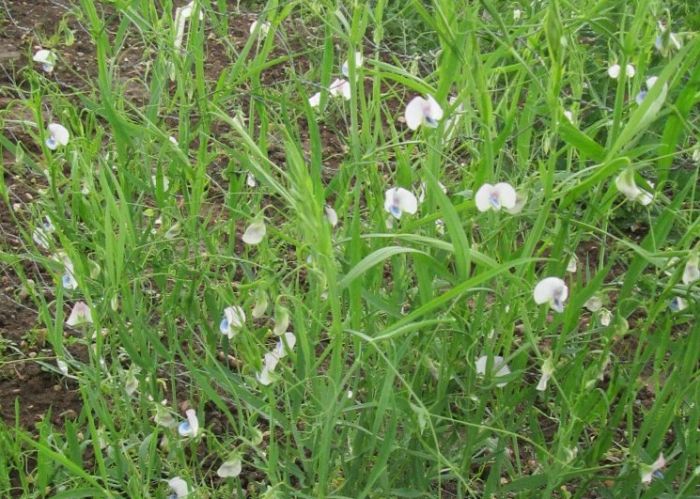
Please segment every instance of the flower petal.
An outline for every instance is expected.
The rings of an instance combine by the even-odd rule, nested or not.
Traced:
[[[355,69],[357,69],[361,67],[363,63],[363,56],[361,52],[355,52]],[[346,61],[342,64],[341,69],[342,74],[346,77],[349,77],[349,63],[350,62]]]
[[[418,206],[418,201],[415,195],[411,192],[406,189],[400,187],[396,189],[395,196],[399,209],[403,212],[411,214],[416,214]]]
[[[417,96],[410,101],[406,107],[404,115],[407,127],[412,130],[416,130],[424,121],[425,116],[423,109],[427,102],[426,100],[419,96]]]
[[[493,185],[486,183],[479,188],[476,193],[474,198],[477,209],[481,212],[487,211],[493,208],[490,200],[494,187]]]
[[[51,123],[47,127],[47,129],[49,136],[47,140],[47,146],[51,149],[55,149],[59,146],[64,146],[68,144],[70,137],[70,135],[68,131],[63,125],[55,123]],[[50,140],[52,140],[53,147],[49,143]]]
[[[89,323],[93,322],[90,309],[86,303],[82,301],[77,301],[74,305],[68,318],[66,321],[66,325],[71,326],[76,326],[82,324]]]
[[[608,69],[608,73],[609,77],[613,79],[617,79],[619,77],[621,70],[621,68],[619,64],[612,64]]]
[[[517,199],[517,195],[515,190],[510,184],[503,182],[498,183],[494,186],[494,190],[498,196],[500,201],[501,206],[506,209],[511,209],[515,207]]]
[[[509,366],[505,363],[505,359],[501,356],[494,356],[493,359],[491,374],[494,378],[498,378],[506,376],[511,373]],[[488,358],[485,356],[481,356],[475,363],[476,372],[479,375],[485,376],[488,363]],[[500,388],[506,386],[507,383],[504,382],[498,383],[495,385]]]
[[[260,243],[264,237],[266,233],[266,227],[263,221],[258,221],[250,224],[246,229],[242,237],[243,242],[249,245],[256,245]]]
[[[620,192],[631,201],[635,201],[641,193],[641,191],[637,186],[634,177],[634,169],[627,169],[617,176],[615,180],[615,184],[619,192]]]
[[[182,478],[178,477],[174,477],[167,482],[169,486],[173,491],[176,497],[179,499],[187,496],[189,492],[187,483]]]
[[[547,277],[538,282],[534,289],[533,294],[534,299],[537,304],[542,304],[550,302],[558,293],[560,302],[565,301],[568,296],[568,288],[563,280],[557,277]]]
[[[329,90],[330,94],[335,97],[342,96],[346,100],[351,100],[351,90],[350,85],[348,81],[343,79],[336,79],[330,84]]]
[[[438,103],[431,95],[427,95],[427,103],[428,105],[426,115],[429,118],[434,121],[438,121],[442,119],[444,115],[443,109],[441,107]]]
[[[320,104],[321,94],[322,93],[318,92],[308,99],[309,105],[314,108],[318,107]]]
[[[217,475],[222,478],[236,477],[239,476],[242,470],[242,462],[239,456],[226,461],[221,465],[217,471]]]
[[[324,206],[324,211],[326,218],[332,227],[336,227],[338,223],[338,217],[337,212],[329,205]]]
[[[256,374],[256,380],[261,384],[265,386],[270,385],[273,381],[272,373],[264,365],[262,370]]]

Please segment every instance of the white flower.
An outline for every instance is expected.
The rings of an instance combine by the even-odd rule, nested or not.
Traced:
[[[494,356],[491,369],[491,375],[495,378],[500,378],[508,375],[512,372],[509,367],[505,362],[504,358],[500,356]],[[475,366],[477,374],[481,376],[485,376],[488,362],[488,358],[486,356],[482,356],[476,360]],[[507,382],[500,382],[495,385],[500,388],[506,386]]]
[[[74,276],[74,267],[72,262],[68,256],[64,252],[60,252],[53,256],[54,260],[62,262],[64,266],[64,273],[61,280],[64,289],[69,290],[74,290],[78,288],[78,284]]]
[[[293,350],[296,343],[296,338],[294,334],[290,332],[286,332],[278,341],[275,348],[274,353],[279,359],[283,358],[287,356],[288,352]]]
[[[51,150],[55,150],[60,146],[64,146],[68,144],[70,138],[70,134],[66,128],[60,124],[54,123],[50,123],[47,127],[47,132],[48,136],[45,142],[46,146]]]
[[[574,123],[574,116],[572,111],[570,110],[564,110],[563,113],[564,117],[572,124]]]
[[[189,492],[187,482],[179,477],[175,477],[167,481],[168,485],[172,489],[174,497],[178,499],[182,498],[187,496]]]
[[[263,317],[267,310],[268,306],[268,299],[267,294],[263,291],[257,291],[256,294],[256,300],[252,312],[252,318],[257,319]]]
[[[608,309],[604,308],[602,308],[599,312],[599,318],[601,325],[606,327],[610,325],[612,318],[612,314]]]
[[[538,304],[549,304],[550,307],[557,312],[562,313],[564,308],[564,303],[568,297],[568,288],[563,280],[557,277],[548,277],[543,279],[535,286],[533,294],[535,302]]]
[[[642,483],[650,483],[659,470],[666,466],[666,462],[662,452],[653,464],[649,465],[645,464],[640,465],[640,469],[641,479]]]
[[[545,391],[547,387],[548,382],[552,375],[554,371],[554,366],[551,358],[547,358],[543,363],[541,370],[541,375],[540,379],[536,388],[537,391]]]
[[[329,88],[330,95],[334,97],[342,96],[346,100],[351,100],[351,90],[350,85],[348,81],[343,79],[335,79],[331,84]]]
[[[242,237],[243,242],[249,245],[256,245],[260,243],[264,237],[266,233],[266,227],[264,221],[260,220],[252,223],[247,227]]]
[[[238,306],[229,306],[224,311],[224,316],[221,321],[219,327],[221,333],[225,335],[230,339],[234,337],[240,329],[244,326],[246,319],[245,313],[242,307]]]
[[[444,116],[443,110],[431,95],[427,95],[427,99],[417,96],[412,99],[406,107],[404,116],[407,125],[411,130],[415,130],[422,125],[432,128],[437,128],[439,120]]]
[[[699,263],[700,259],[698,253],[694,252],[689,258],[685,265],[682,277],[682,280],[685,285],[689,285],[696,281],[700,279],[700,274]]]
[[[615,178],[615,184],[618,190],[627,197],[628,200],[638,202],[645,206],[649,205],[653,200],[653,194],[638,187],[636,184],[634,176],[634,171],[632,168],[628,168]],[[649,185],[654,186],[650,182]]]
[[[262,370],[256,374],[256,379],[261,385],[267,386],[271,384],[274,380],[272,375],[272,371],[267,368],[267,366],[263,366]]]
[[[508,183],[501,182],[493,185],[487,183],[481,186],[477,191],[475,195],[475,203],[477,208],[481,213],[492,209],[499,212],[503,207],[507,210],[515,208],[517,195],[515,189]]]
[[[196,7],[196,0],[193,0],[183,7],[176,8],[175,18],[174,22],[176,29],[174,44],[175,50],[181,50],[185,29],[185,24],[192,15]],[[199,19],[202,20],[204,16],[201,9],[197,9],[199,13]]]
[[[617,79],[621,72],[621,66],[618,64],[612,64],[608,69],[608,73],[609,77],[613,79]],[[625,75],[631,79],[636,73],[635,67],[631,64],[627,64],[625,67]]]
[[[363,56],[361,52],[355,52],[355,68],[356,70],[362,67],[364,61]],[[341,70],[342,74],[347,78],[349,77],[349,62],[345,61],[342,65]]]
[[[66,321],[66,325],[71,326],[76,326],[82,324],[89,323],[93,322],[90,308],[86,303],[82,301],[77,301],[74,305],[68,318]]]
[[[185,437],[196,437],[199,432],[199,422],[196,413],[195,409],[187,409],[186,414],[187,420],[181,422],[178,426],[178,432],[180,436]]]
[[[679,312],[684,310],[689,306],[686,300],[679,296],[675,296],[669,303],[669,308],[674,312]]]
[[[219,477],[224,478],[235,477],[239,476],[242,470],[242,462],[240,456],[234,456],[223,463],[216,472]]]
[[[520,20],[522,16],[522,10],[517,8],[513,10],[513,20],[517,22],[518,21]]]
[[[659,25],[660,33],[655,40],[655,47],[663,57],[667,57],[674,50],[681,50],[682,44],[677,34],[669,31],[660,23]]]
[[[53,72],[57,59],[55,53],[49,50],[45,49],[39,49],[33,57],[33,61],[39,63],[44,71],[49,74]]]
[[[414,214],[417,212],[418,202],[414,194],[403,188],[399,187],[395,187],[387,190],[385,194],[385,198],[384,209],[397,219],[400,219],[403,213]]]
[[[40,247],[44,249],[49,249],[50,240],[49,235],[55,232],[55,228],[52,223],[49,217],[47,216],[41,227],[37,227],[33,232],[32,237],[35,243]]]
[[[570,273],[574,273],[577,271],[578,259],[576,255],[572,254],[567,264],[566,271]]]
[[[177,139],[173,136],[169,136],[169,141],[175,146],[179,146],[179,143]]]
[[[338,223],[338,216],[336,211],[330,205],[326,205],[325,204],[324,209],[325,216],[328,221],[332,227],[336,227]]]
[[[246,183],[248,187],[254,188],[258,185],[256,180],[252,173],[248,172],[246,176]]]
[[[271,27],[271,23],[267,21],[260,22],[256,20],[250,26],[249,32],[252,36],[255,33],[256,29],[259,29],[259,36],[263,37],[267,36]]]
[[[321,94],[322,93],[318,92],[308,99],[309,105],[314,108],[319,107],[321,98]]]
[[[646,79],[645,84],[648,90],[641,90],[635,98],[635,102],[639,105],[641,105],[646,97],[647,94],[655,84],[658,80],[659,77],[653,76]],[[668,85],[664,84],[661,94],[660,98],[658,100],[661,104],[665,98],[667,91]]]

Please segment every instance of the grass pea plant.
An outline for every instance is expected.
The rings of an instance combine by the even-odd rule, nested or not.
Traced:
[[[46,345],[49,355],[31,360],[19,349],[0,349],[0,365],[34,361],[80,397],[81,407],[59,425],[45,417],[29,427],[18,420],[0,422],[0,495],[23,497],[379,498],[456,497],[694,497],[700,485],[700,271],[699,183],[700,11],[695,2],[678,0],[480,0],[364,0],[263,2],[140,0],[80,1],[69,12],[89,34],[96,63],[78,86],[68,88],[56,75],[69,64],[64,43],[27,48],[28,65],[17,71],[6,111],[0,111],[1,195],[22,244],[0,246],[4,272],[17,280],[13,300],[27,299],[38,319],[26,336]],[[32,201],[17,197],[18,182],[37,179]],[[125,53],[139,73],[123,79]],[[3,397],[19,413],[23,400]]]

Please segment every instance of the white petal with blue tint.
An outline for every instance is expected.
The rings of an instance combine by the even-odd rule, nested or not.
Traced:
[[[68,144],[70,138],[70,134],[66,128],[60,124],[54,123],[50,123],[47,127],[47,132],[46,145],[49,149],[54,150],[61,146],[64,146]]]
[[[384,209],[388,212],[396,219],[400,219],[403,213],[414,214],[417,212],[418,205],[418,201],[415,195],[406,189],[399,187],[389,188],[385,193],[385,198]]]
[[[541,280],[535,287],[533,293],[534,300],[538,304],[548,304],[551,308],[557,312],[562,313],[564,308],[564,303],[568,297],[568,288],[564,281],[557,277],[548,277]]]
[[[278,341],[274,351],[274,353],[279,359],[286,357],[288,353],[293,350],[296,343],[296,336],[290,332],[286,332]]]
[[[444,114],[441,107],[431,95],[427,95],[425,99],[419,96],[413,98],[406,107],[404,116],[406,124],[411,130],[415,130],[422,125],[432,128],[437,127]]]
[[[187,482],[185,482],[181,477],[175,477],[167,481],[167,482],[172,491],[174,496],[178,499],[186,497],[189,493]]]
[[[37,227],[33,232],[32,237],[35,243],[40,247],[44,249],[49,249],[50,241],[50,235],[55,232],[55,228],[52,223],[49,217],[47,216],[41,227]]]
[[[640,470],[641,479],[642,483],[650,483],[653,477],[657,476],[657,472],[666,466],[666,462],[662,452],[652,465],[642,464]]]
[[[199,422],[196,413],[195,409],[187,409],[186,414],[187,420],[182,422],[178,426],[178,432],[180,436],[185,437],[191,437],[193,438],[197,436],[199,432]]]
[[[679,296],[675,296],[677,297],[672,298],[669,304],[669,308],[674,312],[679,312],[685,310],[688,306],[687,301],[683,298]]]
[[[515,189],[508,183],[501,182],[493,185],[487,183],[481,186],[477,191],[475,195],[475,203],[478,210],[484,212],[492,209],[499,212],[502,208],[508,210],[512,209],[516,206],[517,196]]]

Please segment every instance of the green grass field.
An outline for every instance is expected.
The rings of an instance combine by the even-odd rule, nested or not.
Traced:
[[[700,498],[700,182],[700,63],[700,12],[694,1],[654,0],[432,0],[244,1],[196,0],[189,6],[169,0],[79,0],[17,42],[21,56],[2,75],[0,122],[3,294],[32,318],[22,327],[7,313],[0,345],[0,497],[55,498],[435,498],[533,497]],[[0,30],[21,29],[23,11],[9,0]],[[45,393],[29,393],[26,370],[48,381]],[[34,399],[50,401],[50,412],[30,413]]]

